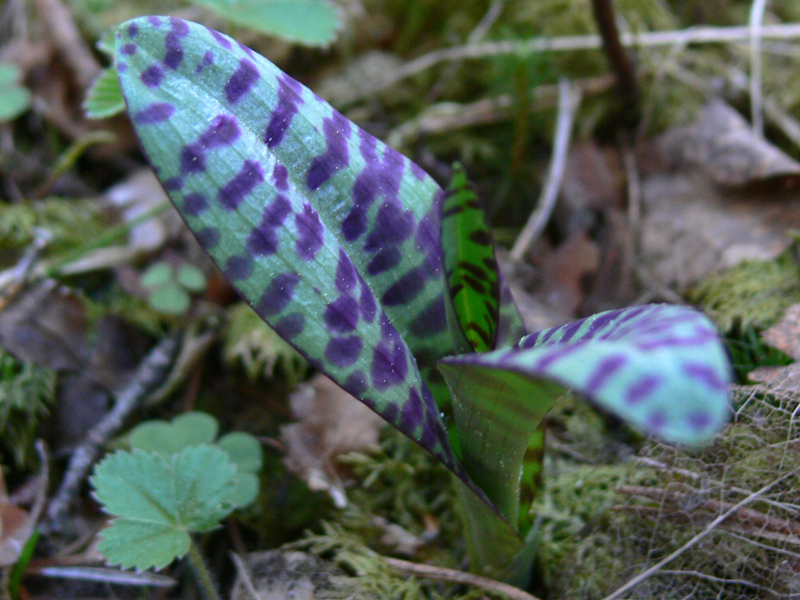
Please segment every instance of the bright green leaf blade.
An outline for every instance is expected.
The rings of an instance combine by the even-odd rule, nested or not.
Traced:
[[[119,84],[117,72],[113,66],[102,71],[90,88],[83,104],[83,108],[88,118],[93,119],[101,119],[108,118],[121,113],[125,110],[125,104]]]
[[[258,477],[252,473],[237,473],[234,478],[233,485],[233,489],[230,495],[230,502],[237,507],[244,507],[253,503],[258,496],[260,485]]]
[[[535,427],[563,389],[572,389],[641,430],[669,441],[695,445],[710,440],[729,416],[728,387],[732,376],[725,351],[711,321],[697,311],[683,306],[648,305],[604,313],[561,327],[526,336],[515,349],[444,359],[440,367],[454,394],[455,415],[465,462],[477,483],[502,480],[512,473],[518,482],[522,457]],[[516,485],[506,484],[485,491],[510,519],[515,505]]]
[[[17,84],[21,76],[20,71],[16,64],[4,62],[0,62],[0,89],[6,90],[5,89],[13,85]]]
[[[157,262],[147,268],[142,275],[140,281],[141,285],[147,288],[155,289],[169,283],[173,278],[173,272],[171,267],[165,262]]]
[[[412,162],[359,129],[307,89],[260,56],[224,36],[199,25],[175,19],[148,17],[124,23],[118,30],[116,62],[129,113],[150,162],[191,229],[227,277],[262,318],[311,362],[466,479],[451,450],[439,413],[406,342],[429,364],[452,348],[446,321],[439,225],[441,189]]]
[[[219,525],[219,521],[234,509],[233,497],[236,491],[234,479],[237,470],[225,452],[215,447],[204,445],[185,448],[168,462],[159,454],[134,449],[131,453],[119,451],[109,456],[96,466],[91,482],[94,488],[94,496],[102,504],[105,511],[117,517],[102,534],[104,542],[100,549],[111,562],[139,568],[162,567],[187,550],[188,531],[204,531]],[[163,551],[155,551],[155,547],[163,547]]]
[[[177,277],[177,282],[184,288],[193,292],[199,292],[205,289],[207,282],[205,276],[201,270],[191,265],[184,265],[178,270]]]
[[[135,450],[131,453],[119,451],[110,455],[97,465],[91,479],[95,498],[104,505],[104,510],[116,516],[169,526],[176,526],[178,522],[178,506],[174,493],[171,466],[163,457],[140,450]]]
[[[255,473],[261,469],[262,463],[262,451],[261,446],[257,439],[251,435],[243,432],[232,432],[220,438],[216,445],[227,453],[230,459],[236,466],[239,472]]]
[[[205,413],[199,412],[190,412],[179,415],[170,422],[155,420],[145,422],[132,429],[130,436],[131,447],[151,452],[155,452],[168,458],[186,448],[203,444],[211,444],[216,438],[218,431],[218,424],[215,418]]]
[[[176,499],[181,523],[188,529],[194,531],[205,531],[219,526],[219,521],[229,515],[235,506],[232,500],[236,467],[230,460],[226,452],[214,446],[203,445],[184,449],[171,460],[174,474]]]
[[[171,563],[174,559],[182,557],[190,550],[191,538],[185,530],[156,523],[123,519],[113,519],[109,527],[101,531],[97,548],[110,564],[119,565],[125,568],[135,568],[139,570],[150,568],[160,569]]]
[[[494,349],[497,336],[499,312],[499,289],[498,270],[491,233],[485,221],[484,214],[478,198],[471,186],[461,165],[454,164],[452,179],[444,198],[442,217],[442,242],[446,275],[448,280],[450,294],[461,333],[468,341],[471,351],[482,352]]]
[[[20,76],[19,68],[15,64],[9,63],[0,63],[0,123],[11,121],[22,114],[29,108],[31,101],[31,95],[27,88],[23,87],[18,83]]]
[[[307,45],[316,46],[326,45],[333,42],[340,25],[334,5],[327,0],[197,0],[198,3],[218,12],[233,22],[246,27],[266,33],[280,36],[287,40]]]
[[[155,290],[148,296],[148,301],[152,308],[161,313],[171,315],[180,315],[185,313],[189,308],[191,304],[191,299],[188,294],[183,288],[176,284],[171,283]]]

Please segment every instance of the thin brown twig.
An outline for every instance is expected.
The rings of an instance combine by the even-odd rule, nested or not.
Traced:
[[[153,348],[140,364],[132,380],[117,396],[114,406],[96,426],[89,431],[83,443],[72,453],[68,467],[57,493],[48,505],[47,512],[48,523],[46,529],[58,529],[61,517],[84,482],[89,471],[100,453],[102,446],[121,429],[128,417],[163,380],[179,346],[179,336],[167,336]]]
[[[702,531],[669,555],[654,565],[633,578],[603,599],[604,600],[615,600],[633,588],[637,586],[655,574],[672,561],[707,537],[721,524],[748,504],[752,503],[765,493],[778,484],[797,473],[800,467],[780,477],[738,502],[707,525]]]
[[[344,103],[352,103],[381,91],[403,80],[444,62],[459,61],[466,59],[480,59],[506,55],[526,56],[546,52],[557,52],[598,49],[602,47],[602,38],[598,35],[579,35],[553,38],[537,38],[521,41],[496,41],[439,49],[411,60],[368,87],[356,90]],[[729,27],[699,27],[683,30],[644,32],[640,33],[621,32],[619,41],[623,47],[650,47],[694,44],[743,42],[750,39],[751,29],[747,26]],[[761,39],[792,39],[800,37],[800,23],[765,25],[760,30]]]
[[[560,190],[567,159],[572,128],[575,115],[580,104],[581,94],[567,79],[562,79],[559,84],[559,95],[558,114],[553,149],[553,156],[544,189],[535,210],[531,215],[515,243],[510,253],[511,258],[519,262],[541,233],[550,217]]]
[[[592,0],[592,5],[594,17],[601,35],[604,50],[611,66],[618,79],[618,86],[625,100],[625,104],[630,109],[638,107],[640,96],[639,88],[634,68],[620,39],[620,34],[615,21],[613,5],[611,0]]]
[[[416,563],[390,557],[384,557],[385,561],[394,569],[402,573],[424,578],[470,585],[483,589],[504,594],[513,600],[539,600],[536,597],[514,586],[488,578],[456,570],[429,565]]]

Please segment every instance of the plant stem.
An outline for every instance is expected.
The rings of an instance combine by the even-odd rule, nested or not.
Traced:
[[[205,561],[198,549],[196,543],[192,540],[189,551],[187,555],[188,561],[202,595],[207,600],[221,600],[216,584],[210,571],[207,566]]]
[[[633,109],[637,107],[640,95],[635,73],[630,60],[621,42],[619,31],[616,24],[613,6],[611,0],[593,0],[592,4],[595,20],[602,37],[603,47],[613,70],[617,76],[619,87],[628,109]]]

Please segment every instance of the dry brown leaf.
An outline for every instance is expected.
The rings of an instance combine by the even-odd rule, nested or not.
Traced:
[[[336,462],[336,456],[355,451],[368,451],[377,447],[379,431],[383,420],[325,376],[319,374],[308,384],[301,386],[290,398],[290,408],[298,422],[281,427],[281,440],[287,450],[283,460],[288,469],[303,479],[312,490],[328,492],[338,507],[346,505],[345,486],[348,478],[346,470]]]
[[[746,260],[771,260],[783,253],[794,241],[786,232],[800,227],[800,200],[796,193],[753,189],[740,192],[723,190],[701,175],[684,172],[671,173],[651,173],[642,182],[643,217],[640,238],[640,258],[651,275],[663,285],[681,290],[695,283],[707,274],[734,266]]]
[[[47,480],[46,465],[43,465],[41,474],[36,479],[34,485],[34,504],[31,511],[27,511],[10,500],[2,471],[0,468],[0,567],[5,567],[16,564],[25,545],[32,534],[43,509],[46,498]]]
[[[800,304],[795,304],[787,309],[781,319],[773,326],[762,332],[761,337],[765,343],[783,352],[797,361],[800,360]],[[747,374],[750,381],[765,383],[773,393],[777,393],[786,396],[797,396],[800,392],[800,363],[794,363],[784,367],[759,367]]]
[[[548,303],[559,308],[569,314],[574,314],[584,300],[586,288],[585,283],[588,278],[595,274],[600,264],[600,250],[595,242],[589,238],[585,231],[578,231],[557,248],[543,263],[541,275],[541,291]]]
[[[688,165],[699,167],[716,183],[728,186],[740,186],[775,178],[800,178],[800,164],[764,139],[753,132],[752,127],[739,113],[721,100],[715,99],[702,108],[692,125],[675,129],[663,135],[659,142],[660,149],[666,160],[677,166]]]

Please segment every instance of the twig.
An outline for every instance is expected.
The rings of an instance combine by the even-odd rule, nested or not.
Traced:
[[[699,533],[675,551],[651,567],[647,569],[607,596],[602,600],[614,600],[646,580],[689,549],[710,535],[718,526],[745,506],[756,500],[774,486],[800,471],[800,467],[784,475],[751,494],[733,506],[708,524],[704,530]]]
[[[573,122],[580,102],[581,95],[580,90],[574,89],[571,83],[567,79],[562,79],[559,84],[559,104],[553,150],[553,156],[550,166],[545,187],[535,210],[531,215],[509,254],[514,261],[520,261],[527,250],[535,241],[541,233],[549,219],[559,193],[565,168]]]
[[[410,61],[371,86],[354,91],[354,95],[342,103],[354,102],[387,88],[398,82],[444,62],[486,58],[507,55],[527,56],[538,53],[599,49],[603,46],[600,35],[583,35],[552,38],[537,38],[521,41],[501,41],[452,47],[434,51]],[[700,27],[683,30],[634,33],[624,32],[620,34],[620,42],[623,47],[649,47],[696,44],[744,42],[751,38],[751,29],[746,26],[730,27]],[[761,39],[791,39],[800,37],[800,23],[763,26],[760,30]]]
[[[484,577],[456,570],[416,563],[389,557],[383,558],[392,568],[405,574],[437,580],[470,585],[483,589],[504,594],[513,600],[538,600],[536,597],[514,586]]]
[[[592,6],[595,20],[601,35],[604,49],[612,68],[618,79],[618,86],[625,99],[625,103],[629,109],[635,108],[639,103],[640,93],[634,69],[628,56],[620,40],[620,35],[615,20],[614,10],[611,0],[592,0]]]
[[[763,115],[761,61],[761,35],[763,18],[766,6],[767,0],[754,0],[751,9],[749,19],[749,27],[751,32],[750,41],[751,66],[750,85],[752,124],[753,132],[760,137],[763,137]]]
[[[84,442],[73,452],[66,472],[58,491],[47,508],[48,527],[56,530],[59,526],[59,519],[66,511],[72,499],[77,493],[105,443],[121,429],[126,419],[161,382],[165,376],[165,372],[171,365],[179,345],[179,335],[172,335],[165,338],[152,349],[139,366],[130,384],[118,394],[114,406],[96,426],[89,431]]]
[[[67,64],[71,67],[81,88],[87,89],[101,71],[101,67],[84,41],[69,11],[60,0],[36,0],[35,4],[40,17],[44,22]]]

